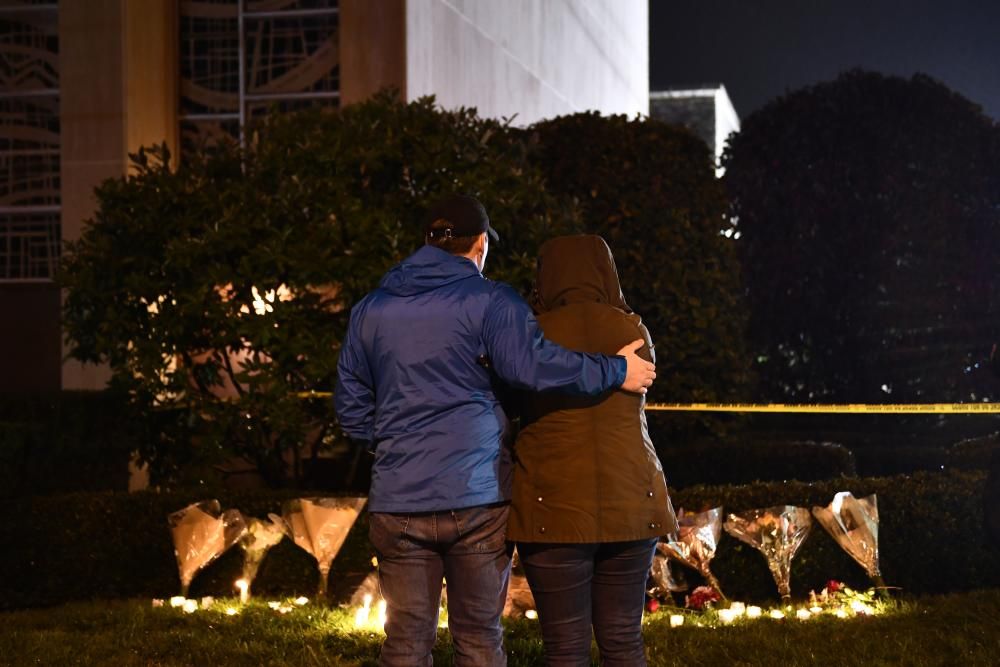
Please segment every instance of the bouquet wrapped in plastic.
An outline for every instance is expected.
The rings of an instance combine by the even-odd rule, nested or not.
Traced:
[[[242,577],[249,589],[256,576],[260,565],[269,550],[282,540],[287,530],[283,519],[276,515],[271,514],[267,520],[244,516],[246,529],[238,542],[244,556],[243,562]]]
[[[350,530],[368,499],[364,497],[323,497],[321,498],[303,498],[290,501],[283,506],[283,518],[290,536],[297,545],[312,555],[317,561],[320,577],[318,589],[318,596],[326,596],[328,578],[332,562],[339,551]]]
[[[856,498],[849,492],[838,492],[834,497],[832,502],[826,508],[813,507],[812,512],[816,520],[851,557],[863,567],[876,586],[884,588],[879,566],[878,527],[879,521],[876,497],[874,494],[860,499]]]
[[[710,562],[715,556],[722,529],[722,507],[716,507],[700,513],[687,513],[681,508],[677,517],[679,527],[677,535],[666,541],[661,541],[657,546],[660,552],[700,573],[708,584],[724,598],[718,581],[710,569]]]
[[[786,600],[790,598],[790,575],[791,561],[810,532],[811,526],[810,512],[805,508],[790,506],[776,506],[771,508],[756,509],[730,515],[723,527],[729,534],[759,550],[765,557],[782,599]]]
[[[221,511],[220,503],[216,500],[209,500],[193,504],[169,515],[168,520],[172,535],[181,583],[181,595],[186,596],[192,579],[198,572],[237,542],[246,530],[246,526],[243,517],[238,510]]]
[[[670,568],[670,560],[665,551],[665,543],[659,542],[654,553],[649,573],[648,580],[651,585],[647,589],[647,594],[656,599],[668,599],[672,594],[687,590],[686,583],[675,578]]]

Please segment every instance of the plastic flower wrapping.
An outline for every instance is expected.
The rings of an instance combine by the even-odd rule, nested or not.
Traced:
[[[318,593],[321,597],[326,595],[328,578],[332,562],[341,547],[367,500],[365,497],[325,497],[321,498],[303,498],[290,501],[283,506],[283,518],[290,536],[297,545],[309,553],[317,560],[320,577]]]
[[[536,604],[521,563],[519,554],[515,548],[511,560],[511,568],[507,594],[502,614],[504,617],[523,618],[528,611],[536,609]]]
[[[878,538],[878,512],[875,494],[857,500],[850,492],[839,492],[834,497],[832,502],[826,508],[812,507],[812,513],[817,521],[850,556],[864,568],[867,573],[878,585],[882,585],[879,563]]]
[[[718,507],[699,513],[685,513],[682,507],[677,518],[679,527],[677,535],[666,542],[661,541],[657,546],[659,551],[699,572],[710,586],[723,596],[719,582],[710,570],[710,562],[715,556],[722,529],[722,507]]]
[[[222,513],[219,501],[209,500],[193,504],[169,515],[168,520],[172,535],[181,583],[181,595],[186,596],[193,577],[203,568],[223,553],[239,540],[246,529],[244,518],[238,510],[228,510]]]
[[[250,587],[255,578],[260,565],[270,548],[279,543],[283,538],[287,531],[284,520],[276,515],[270,514],[267,520],[244,516],[246,528],[238,543],[244,555],[242,577]]]
[[[659,542],[653,556],[648,578],[651,585],[647,590],[647,594],[653,598],[665,599],[673,593],[687,590],[687,585],[682,581],[675,579],[670,568],[670,560],[665,551],[665,546],[664,542]]]
[[[790,598],[790,577],[791,561],[808,535],[811,528],[811,517],[808,509],[794,506],[774,506],[774,507],[750,510],[736,514],[731,513],[724,525],[725,530],[734,537],[758,549],[765,557],[783,600]]]

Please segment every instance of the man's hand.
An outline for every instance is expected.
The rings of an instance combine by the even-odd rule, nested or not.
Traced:
[[[655,365],[639,357],[635,352],[646,344],[644,340],[638,339],[620,349],[617,355],[626,357],[627,367],[626,376],[621,388],[627,391],[643,394],[647,393],[647,388],[651,386],[656,376]]]

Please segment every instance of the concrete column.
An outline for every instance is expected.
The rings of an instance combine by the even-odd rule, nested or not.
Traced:
[[[382,88],[391,87],[399,91],[401,99],[407,99],[406,70],[406,0],[340,0],[339,8],[340,90],[341,105],[346,105],[366,99]]]
[[[59,5],[62,236],[65,241],[79,238],[85,222],[97,209],[93,189],[107,178],[119,178],[128,172],[128,154],[142,146],[166,141],[173,155],[178,153],[178,5],[172,0],[62,0]],[[111,372],[105,367],[64,361],[62,371],[63,389],[100,389],[105,386]]]

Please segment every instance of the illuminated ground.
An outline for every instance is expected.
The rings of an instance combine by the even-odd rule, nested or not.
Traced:
[[[355,628],[356,610],[296,604],[291,600],[277,601],[285,613],[260,600],[243,607],[233,599],[215,601],[209,609],[187,613],[168,604],[154,608],[149,600],[99,601],[0,614],[0,665],[374,665],[381,636],[376,627]],[[922,598],[889,605],[882,614],[841,619],[827,612],[806,620],[769,618],[765,608],[759,621],[737,620],[724,625],[715,614],[685,614],[684,626],[671,628],[669,609],[648,616],[644,628],[651,665],[995,665],[1000,659],[1000,634],[996,624],[1000,614],[1000,590],[991,590],[958,595]],[[507,623],[507,643],[511,665],[542,665],[542,648],[536,621],[524,620]],[[435,654],[435,665],[452,664],[448,632],[442,628]]]

